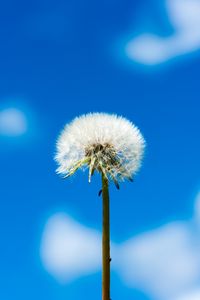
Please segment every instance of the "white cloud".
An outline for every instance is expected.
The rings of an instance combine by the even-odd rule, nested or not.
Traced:
[[[0,135],[13,137],[23,135],[27,130],[27,120],[25,114],[20,110],[16,108],[12,107],[11,107],[1,110],[0,111]]]
[[[184,295],[177,298],[169,299],[172,300],[199,300],[200,298],[200,289],[191,291],[188,293]]]
[[[188,223],[174,222],[134,238],[123,245],[119,251],[120,263],[119,262],[121,276],[130,286],[139,288],[154,297],[153,299],[165,299],[167,300],[186,292],[200,283],[200,250],[193,239],[192,229]]]
[[[76,222],[63,213],[57,213],[48,220],[43,233],[40,252],[42,261],[47,271],[54,276],[61,282],[66,282],[77,277],[95,272],[101,269],[101,239],[100,234],[96,231],[88,228]]]
[[[141,35],[136,37],[128,42],[125,48],[126,55],[131,59],[138,62],[142,64],[150,65],[154,65],[162,63],[171,59],[177,56],[193,52],[200,49],[200,0],[166,0],[166,6],[169,18],[175,31],[175,33],[170,36],[166,38],[161,37],[153,33],[147,32]]]
[[[199,194],[195,202],[195,209],[194,216],[191,220],[171,222],[164,225],[154,230],[148,231],[132,238],[120,245],[111,244],[112,269],[118,273],[124,283],[130,287],[139,289],[145,293],[154,300],[197,300],[200,292],[200,231]],[[101,234],[80,224],[73,220],[63,213],[59,213],[54,215],[47,221],[42,238],[40,253],[42,261],[46,270],[56,278],[59,282],[66,282],[84,275],[93,273],[101,270]]]

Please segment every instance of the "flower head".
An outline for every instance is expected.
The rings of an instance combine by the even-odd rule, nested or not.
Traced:
[[[138,128],[125,118],[104,113],[90,113],[74,119],[71,123],[66,125],[57,142],[57,153],[55,158],[59,166],[57,172],[67,177],[73,174],[80,168],[89,168],[89,183],[94,172],[96,171],[101,173],[109,179],[112,179],[118,188],[118,180],[128,179],[132,181],[132,176],[136,173],[140,166],[145,146],[145,141]]]

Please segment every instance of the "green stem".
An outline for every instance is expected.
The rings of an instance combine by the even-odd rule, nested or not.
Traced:
[[[111,262],[110,255],[110,235],[109,206],[109,196],[108,179],[104,176],[106,175],[102,174],[102,189],[103,209],[103,226],[102,247],[102,300],[110,300],[110,260]]]

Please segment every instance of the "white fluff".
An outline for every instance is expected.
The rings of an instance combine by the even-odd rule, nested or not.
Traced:
[[[78,168],[86,166],[90,169],[89,181],[92,174],[96,171],[103,172],[106,176],[110,177],[115,181],[126,178],[131,179],[132,177],[140,167],[145,145],[145,141],[138,128],[125,118],[104,113],[90,113],[74,119],[71,123],[67,124],[58,139],[57,144],[57,152],[55,158],[59,166],[57,172],[65,176],[66,177],[72,175]],[[98,145],[102,148],[100,150]]]

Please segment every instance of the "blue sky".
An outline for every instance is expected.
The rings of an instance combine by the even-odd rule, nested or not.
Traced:
[[[147,147],[143,166],[134,183],[123,183],[119,192],[111,185],[111,233],[113,248],[112,299],[163,300],[193,300],[200,296],[200,276],[199,235],[200,213],[198,196],[199,188],[199,152],[200,148],[199,133],[200,128],[199,117],[200,28],[199,24],[200,8],[199,0],[189,0],[159,1],[102,1],[98,3],[91,1],[41,1],[30,2],[10,0],[0,4],[0,145],[1,185],[0,234],[0,298],[5,300],[16,299],[80,299],[84,296],[89,300],[95,298],[101,299],[101,276],[98,253],[90,249],[98,249],[101,227],[101,201],[97,195],[100,188],[100,179],[97,175],[89,186],[86,174],[79,173],[71,179],[65,181],[55,174],[56,165],[53,159],[56,139],[64,124],[82,113],[101,111],[125,116],[140,128],[147,142]],[[84,254],[80,252],[68,262],[67,254],[75,252],[69,237],[74,234],[81,237],[79,247],[91,245]],[[66,251],[60,256],[61,261],[57,264],[58,249],[51,231],[59,223],[64,230],[59,242]],[[77,267],[76,274],[72,276],[73,265]],[[176,264],[178,256],[183,258],[180,262]],[[79,271],[77,260],[82,267]],[[51,266],[45,255],[50,258]],[[168,282],[167,289],[163,282]],[[60,264],[64,268],[61,273]]]

